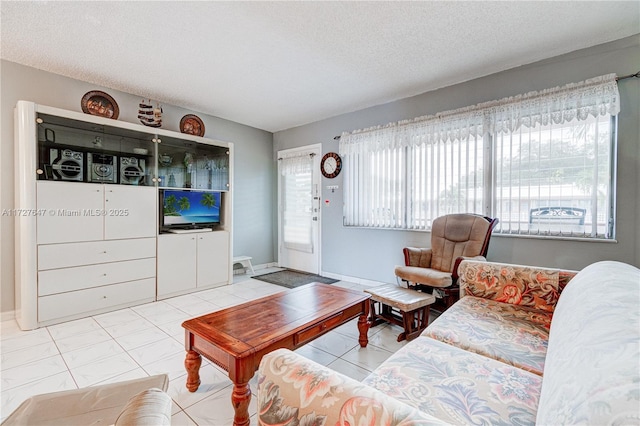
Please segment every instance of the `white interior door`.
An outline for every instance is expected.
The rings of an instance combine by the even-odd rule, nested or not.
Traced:
[[[278,152],[278,204],[279,208],[278,223],[278,234],[279,250],[278,263],[282,267],[316,274],[320,273],[320,176],[319,172],[321,144],[312,145]]]

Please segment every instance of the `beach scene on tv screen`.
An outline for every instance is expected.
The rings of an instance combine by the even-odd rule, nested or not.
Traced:
[[[172,225],[208,223],[219,223],[220,219],[220,192],[176,191],[166,191],[164,195],[164,203],[163,212],[165,225]]]

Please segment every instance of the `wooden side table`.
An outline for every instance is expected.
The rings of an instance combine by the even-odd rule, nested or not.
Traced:
[[[364,290],[371,295],[370,320],[372,326],[387,322],[398,325],[404,328],[404,332],[398,335],[397,341],[410,340],[416,337],[427,327],[429,318],[429,306],[435,302],[436,298],[431,294],[419,292],[415,290],[407,289],[394,285],[383,285]]]

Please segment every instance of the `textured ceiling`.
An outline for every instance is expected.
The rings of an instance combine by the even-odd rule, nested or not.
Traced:
[[[547,1],[473,2],[445,1],[401,2],[220,2],[205,1],[127,2],[15,2],[1,1],[1,55],[3,59],[242,123],[269,131],[277,131],[439,88],[590,46],[640,33],[640,2]]]

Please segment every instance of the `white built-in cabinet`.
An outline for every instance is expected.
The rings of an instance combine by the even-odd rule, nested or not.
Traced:
[[[216,247],[229,245],[229,233],[223,231],[215,233],[203,233],[197,234],[196,243],[196,255],[197,261],[196,268],[196,272],[197,287],[202,288],[212,286],[222,282],[227,282],[230,278],[229,271],[226,267],[231,261],[227,253],[217,252]]]
[[[232,277],[232,243],[231,232],[233,144],[39,105],[21,100],[15,110],[15,154],[16,176],[15,199],[16,318],[21,328],[27,330],[231,283]],[[205,232],[177,233],[161,226],[163,210],[161,192],[171,187],[197,191],[221,192],[220,223]],[[106,161],[114,167],[114,176],[104,177],[105,168],[95,169],[95,160]],[[130,172],[131,164],[140,167]],[[163,155],[162,165],[157,161]]]
[[[151,186],[147,187],[116,185],[92,184],[58,181],[37,181],[37,206],[44,214],[37,216],[38,244],[135,238],[155,237],[157,232],[156,218],[157,190]]]
[[[228,253],[216,249],[221,246],[227,246],[229,242],[229,233],[224,231],[218,232],[199,232],[183,234],[163,234],[158,237],[158,298],[161,299],[228,282],[229,276],[228,264],[230,263]]]

